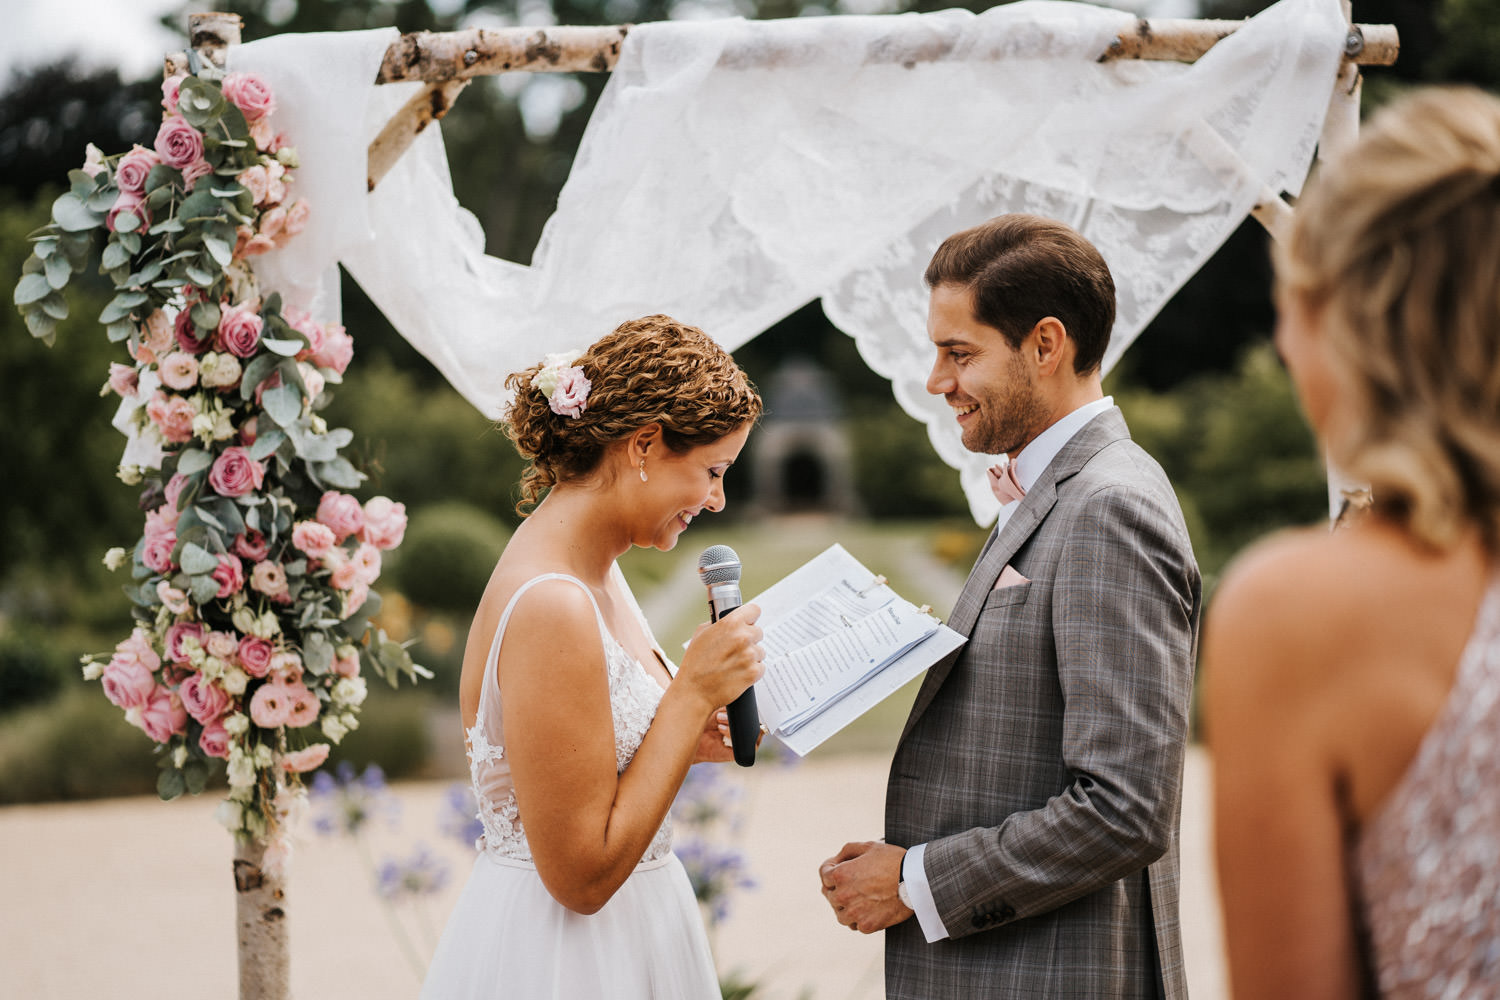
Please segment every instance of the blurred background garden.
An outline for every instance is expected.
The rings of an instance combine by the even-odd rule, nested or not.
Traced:
[[[0,804],[150,793],[158,773],[147,740],[79,674],[79,656],[111,649],[129,620],[129,604],[101,559],[108,547],[131,544],[141,531],[137,491],[114,478],[123,439],[110,425],[116,403],[99,391],[119,354],[95,320],[112,289],[103,278],[76,281],[53,348],[32,339],[13,308],[0,309],[0,469]],[[695,526],[675,553],[630,552],[624,566],[669,649],[689,635],[703,602],[691,569],[703,546],[727,542],[743,553],[750,594],[836,540],[911,596],[944,612],[986,532],[970,519],[954,472],[936,458],[920,425],[899,411],[887,387],[812,302],[736,352],[770,403],[766,421],[727,483],[729,510]],[[518,517],[514,509],[519,462],[503,437],[394,332],[353,281],[344,281],[344,322],[356,341],[356,359],[327,413],[330,424],[355,430],[354,458],[369,478],[364,491],[404,501],[411,520],[404,543],[385,564],[381,624],[436,676],[416,689],[373,690],[358,728],[335,750],[334,760],[360,770],[377,761],[389,778],[450,776],[463,770],[453,702],[469,614]],[[1327,514],[1325,473],[1269,340],[1273,322],[1266,234],[1248,221],[1162,312],[1106,380],[1137,438],[1163,464],[1178,489],[1208,588],[1235,551],[1267,531]],[[150,142],[159,121],[159,73],[121,71],[101,59],[60,53],[44,60],[11,58],[0,91],[0,273],[18,276],[29,242],[90,141],[112,153]],[[519,75],[478,79],[442,125],[458,197],[483,224],[491,254],[526,263],[554,204],[604,76]],[[759,17],[938,9],[950,4],[847,0],[825,4],[772,0],[227,0],[166,10],[162,23],[183,26],[188,10],[230,10],[243,16],[245,40],[277,33],[396,26],[404,31],[515,24],[597,24],[736,14]],[[1500,0],[1359,0],[1356,21],[1397,24],[1403,48],[1396,67],[1366,72],[1366,111],[1415,83],[1454,80],[1500,87]],[[840,737],[826,752],[875,751],[893,743],[905,706],[895,703]],[[1157,16],[1241,17],[1262,3],[1114,3]]]

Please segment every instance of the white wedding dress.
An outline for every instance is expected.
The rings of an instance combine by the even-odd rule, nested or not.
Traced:
[[[496,665],[501,641],[517,599],[531,587],[544,580],[568,580],[593,597],[584,583],[563,574],[543,574],[520,586],[505,609],[487,659],[475,724],[467,733],[471,774],[483,829],[473,870],[435,951],[421,995],[426,1000],[515,1000],[607,998],[625,1000],[716,1000],[721,996],[702,918],[685,870],[671,850],[671,818],[665,818],[639,865],[604,907],[590,916],[567,910],[549,894],[535,868],[519,814],[504,743]],[[604,645],[619,772],[629,764],[655,714],[663,689],[609,632],[595,602],[594,607]],[[615,575],[649,638],[651,632],[616,566]]]

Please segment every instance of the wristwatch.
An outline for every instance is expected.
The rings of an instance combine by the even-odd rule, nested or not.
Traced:
[[[904,857],[898,881],[898,890],[897,892],[899,901],[909,909],[914,909],[911,898],[904,879]]]

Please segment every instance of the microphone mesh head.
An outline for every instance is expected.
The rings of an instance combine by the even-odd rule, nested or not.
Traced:
[[[723,545],[714,545],[705,550],[700,557],[698,564],[700,579],[705,586],[739,581],[742,567],[739,557],[731,547]]]

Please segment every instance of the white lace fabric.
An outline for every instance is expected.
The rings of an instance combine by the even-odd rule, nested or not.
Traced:
[[[617,769],[621,774],[629,764],[654,718],[663,689],[609,631],[588,586],[571,576],[551,572],[531,579],[516,590],[502,614],[486,663],[475,723],[466,731],[471,777],[483,833],[476,847],[492,856],[530,863],[533,857],[520,817],[510,765],[506,757],[497,666],[502,641],[516,603],[531,587],[548,580],[564,580],[579,586],[593,603],[604,649],[614,730]],[[671,816],[666,816],[641,861],[650,862],[666,857],[671,847]],[[627,588],[624,592],[649,638],[650,632]],[[624,584],[616,569],[615,578]]]
[[[1240,224],[1264,189],[1297,193],[1308,169],[1336,79],[1346,29],[1338,0],[1285,0],[1256,16],[1194,64],[1097,60],[1116,36],[1136,23],[1124,12],[1078,3],[1026,0],[983,12],[653,23],[632,27],[530,266],[486,256],[482,230],[454,198],[438,127],[429,127],[371,195],[342,142],[361,113],[369,139],[418,85],[371,86],[389,32],[275,37],[231,49],[231,68],[261,72],[298,116],[287,132],[306,163],[297,186],[315,204],[310,233],[256,262],[298,304],[318,291],[309,280],[341,260],[400,332],[488,417],[502,413],[505,376],[552,352],[584,347],[625,319],[661,311],[701,327],[731,350],[816,297],[927,432],[939,454],[958,470],[975,519],[988,524],[997,509],[983,472],[993,459],[965,452],[946,405],[922,388],[930,362],[921,271],[942,237],[1002,212],[1034,212],[1070,223],[1098,246],[1113,272],[1121,300],[1106,371],[1169,298]],[[359,56],[313,58],[329,48]]]

